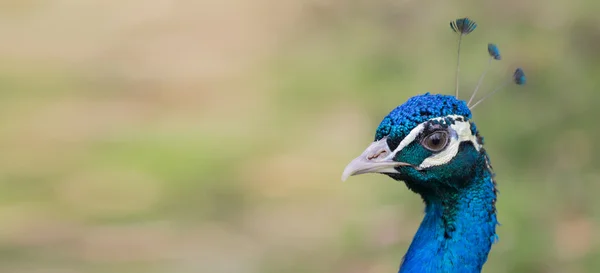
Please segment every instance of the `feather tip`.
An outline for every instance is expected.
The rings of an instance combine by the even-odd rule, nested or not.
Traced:
[[[454,21],[450,22],[451,29],[455,32],[460,34],[462,35],[466,35],[470,33],[475,30],[477,26],[476,22],[468,18],[459,18],[461,19],[457,19]]]

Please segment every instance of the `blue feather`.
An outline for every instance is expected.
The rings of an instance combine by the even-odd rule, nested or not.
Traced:
[[[495,59],[496,60],[501,60],[501,56],[498,48],[495,44],[491,43],[489,43],[488,46],[488,51],[489,55]]]
[[[475,30],[477,26],[476,22],[468,18],[461,18],[456,20],[449,23],[453,31],[462,35],[466,35],[470,33]]]
[[[375,140],[379,140],[385,136],[390,135],[390,139],[403,139],[414,127],[423,122],[435,117],[439,117],[451,115],[460,115],[468,119],[471,118],[471,112],[464,101],[456,99],[452,96],[426,93],[412,97],[392,111],[383,120],[377,129],[375,136]]]
[[[518,85],[522,85],[526,84],[526,77],[524,72],[522,68],[517,68],[514,73],[513,75],[513,79],[516,84]]]

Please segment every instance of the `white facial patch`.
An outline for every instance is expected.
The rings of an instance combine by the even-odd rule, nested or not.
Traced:
[[[448,127],[452,131],[450,139],[445,149],[425,159],[419,166],[419,168],[426,168],[446,164],[456,156],[461,142],[468,141],[472,142],[477,151],[481,150],[482,145],[478,143],[476,136],[472,135],[470,122],[456,120],[461,116],[455,115],[451,115],[444,117],[439,117],[431,119],[418,125],[403,139],[395,150],[388,155],[386,159],[392,160],[395,156],[397,152],[401,150],[414,141],[425,128],[425,124],[433,120],[443,120],[447,118],[453,119],[456,122]]]
[[[478,138],[471,133],[471,126],[470,122],[466,121],[460,121],[456,120],[456,115],[447,116],[455,120],[455,124],[452,124],[448,127],[456,133],[453,137],[450,138],[450,142],[445,149],[440,152],[433,155],[425,159],[418,167],[425,168],[442,165],[447,163],[454,158],[457,154],[459,149],[460,143],[466,141],[470,141],[478,152],[481,149],[482,145],[478,143],[477,139]],[[444,118],[436,118],[439,120]]]

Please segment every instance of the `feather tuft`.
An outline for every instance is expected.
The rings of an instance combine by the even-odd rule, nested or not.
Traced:
[[[522,68],[517,68],[514,73],[513,76],[513,81],[518,85],[522,85],[526,84],[526,77],[524,72]]]
[[[496,60],[501,60],[501,56],[498,48],[497,45],[496,45],[492,43],[488,43],[488,52],[491,57]]]
[[[453,31],[462,35],[466,35],[470,33],[475,30],[477,26],[476,22],[468,18],[461,18],[456,20],[449,23]]]

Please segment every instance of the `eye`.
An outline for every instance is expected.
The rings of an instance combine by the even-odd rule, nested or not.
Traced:
[[[421,144],[427,149],[434,152],[438,152],[445,148],[448,143],[448,133],[445,131],[437,131],[428,135],[424,138],[422,139]]]

